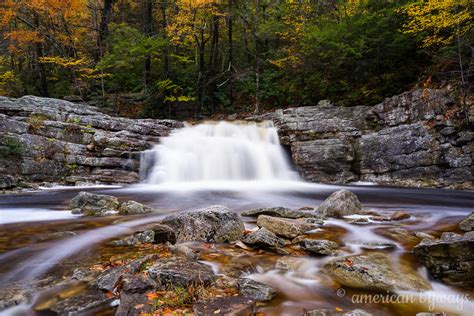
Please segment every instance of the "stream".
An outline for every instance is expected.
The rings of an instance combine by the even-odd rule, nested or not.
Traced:
[[[402,228],[412,232],[423,232],[438,237],[445,231],[458,232],[457,224],[474,210],[474,193],[442,189],[420,189],[385,187],[365,184],[341,186],[309,183],[299,180],[284,152],[279,145],[276,129],[270,127],[229,125],[208,125],[184,128],[185,133],[171,136],[143,157],[151,165],[146,169],[143,183],[129,186],[60,187],[0,197],[0,297],[13,289],[36,286],[47,277],[63,278],[71,274],[76,267],[91,265],[99,261],[105,261],[130,250],[109,246],[108,241],[129,234],[138,227],[158,221],[168,214],[215,205],[224,205],[237,212],[261,207],[316,208],[333,192],[343,188],[353,192],[359,197],[364,210],[377,212],[382,215],[404,210],[411,215],[410,219],[399,222],[372,222],[366,225],[355,225],[339,219],[329,219],[319,228],[307,234],[313,238],[329,239],[344,245],[341,249],[349,254],[367,253],[376,251],[389,253],[394,266],[407,267],[430,283],[432,289],[421,294],[415,292],[397,293],[425,298],[409,304],[359,303],[352,301],[354,296],[368,292],[344,288],[344,294],[338,284],[319,270],[329,257],[303,256],[299,267],[293,271],[276,270],[274,266],[279,256],[270,252],[252,253],[243,251],[237,252],[232,245],[218,244],[211,247],[203,247],[202,243],[189,243],[189,247],[200,250],[202,261],[211,265],[217,274],[237,260],[249,261],[257,268],[246,276],[270,284],[278,290],[279,295],[269,303],[258,308],[267,315],[298,315],[304,310],[322,308],[363,309],[377,315],[410,315],[429,310],[431,302],[436,301],[435,311],[444,311],[451,315],[472,315],[474,304],[472,300],[459,301],[442,299],[464,295],[474,296],[472,291],[442,284],[434,280],[412,255],[411,248],[419,242],[399,237],[390,233],[390,228]],[[81,191],[117,196],[120,201],[134,200],[157,209],[153,215],[93,217],[74,216],[68,209],[69,200]],[[19,308],[7,309],[0,315],[35,315],[32,305],[24,305]],[[366,249],[360,245],[367,242],[394,243],[395,247],[388,249]],[[257,226],[255,218],[243,217],[247,229],[253,229]],[[108,311],[112,314],[114,309],[110,307]]]

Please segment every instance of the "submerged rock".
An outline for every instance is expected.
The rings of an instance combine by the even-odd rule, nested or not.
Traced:
[[[238,214],[223,206],[212,206],[207,208],[170,215],[163,219],[162,223],[171,227],[175,230],[177,237],[177,242],[191,241],[212,242],[216,242],[220,243],[238,240],[242,237],[245,228],[243,222]]]
[[[315,216],[309,213],[298,210],[292,210],[287,208],[281,207],[272,207],[268,208],[260,208],[244,211],[240,214],[243,216],[253,217],[257,217],[260,215],[266,215],[276,217],[291,218],[293,219],[306,218]]]
[[[119,202],[117,198],[113,196],[107,195],[101,195],[82,191],[76,196],[71,200],[69,206],[75,214],[82,214],[88,216],[102,216],[113,215],[118,213]]]
[[[179,287],[187,288],[192,285],[198,286],[201,285],[207,285],[211,284],[215,277],[211,267],[208,265],[195,261],[188,260],[178,257],[176,258],[170,258],[162,259],[148,269],[148,273],[151,278],[157,282],[157,286],[162,289],[171,289]]]
[[[331,254],[333,250],[339,247],[337,243],[333,241],[327,240],[323,240],[309,239],[308,238],[301,240],[299,243],[302,248],[308,251],[313,254],[323,255],[327,255]]]
[[[420,276],[408,266],[393,267],[393,260],[388,256],[381,253],[372,253],[374,254],[351,256],[343,258],[337,258],[326,263],[323,267],[323,271],[330,276],[337,282],[344,286],[360,289],[379,291],[388,291],[409,290],[422,291],[430,289],[430,285]]]
[[[294,238],[305,233],[305,232],[310,229],[314,226],[303,222],[292,219],[288,219],[268,216],[266,215],[259,215],[257,221],[257,226],[265,228],[279,236],[287,238]]]
[[[211,299],[204,301],[200,301],[193,304],[193,311],[196,316],[223,315],[221,316],[236,316],[253,315],[256,310],[255,302],[252,298],[237,296],[231,296],[227,297],[220,297]]]
[[[265,228],[261,228],[256,231],[244,236],[242,240],[244,243],[256,248],[277,248],[285,246],[285,241],[277,236],[272,232]]]
[[[431,274],[436,278],[450,284],[472,287],[474,284],[474,233],[467,233],[463,236],[457,234],[449,235],[445,234],[441,239],[424,239],[416,246],[412,249],[415,255],[428,269]]]
[[[301,314],[301,316],[372,316],[372,314],[371,314],[366,311],[361,309],[357,309],[350,311],[346,311],[335,309],[317,309],[319,310],[306,311]]]
[[[340,190],[333,193],[318,207],[317,211],[324,216],[328,217],[341,218],[348,215],[352,215],[357,213],[357,212],[361,211],[362,207],[360,202],[357,196],[353,193],[349,191],[345,190]]]
[[[119,213],[127,215],[128,214],[142,214],[151,213],[155,211],[154,209],[146,205],[137,202],[132,200],[126,202],[121,204],[119,209]]]
[[[304,260],[301,258],[289,256],[285,256],[278,259],[275,264],[275,269],[283,270],[288,271],[296,271],[304,264]]]
[[[266,284],[247,278],[241,278],[238,283],[239,288],[239,292],[244,296],[249,297],[253,299],[258,302],[263,302],[272,300],[276,296],[277,292],[274,288]]]
[[[108,296],[103,293],[94,291],[90,291],[76,296],[70,297],[60,301],[50,308],[48,309],[58,315],[93,315],[100,312],[109,309],[111,305],[116,299],[116,298]]]
[[[459,227],[461,230],[467,232],[474,231],[474,212],[472,212],[467,218],[460,222]]]

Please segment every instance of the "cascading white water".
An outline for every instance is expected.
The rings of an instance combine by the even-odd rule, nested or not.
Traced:
[[[286,156],[283,148],[280,144],[277,131],[272,122],[256,123],[238,123],[220,122],[216,124],[209,123],[190,126],[174,131],[171,135],[162,139],[161,143],[142,156],[142,166],[153,161],[153,166],[146,178],[146,183],[151,184],[220,181],[244,181],[253,180],[257,181],[278,180],[283,181],[298,180],[298,174],[291,168],[291,164]]]

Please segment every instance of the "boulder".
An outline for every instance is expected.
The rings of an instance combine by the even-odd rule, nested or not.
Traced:
[[[322,255],[327,255],[331,254],[333,250],[338,248],[339,247],[337,243],[333,241],[327,240],[306,239],[308,238],[301,240],[299,243],[302,248],[313,254]]]
[[[168,225],[175,230],[177,237],[177,242],[191,241],[212,242],[229,242],[239,240],[242,236],[245,228],[243,222],[238,214],[223,206],[213,206],[202,209],[179,213],[168,216],[163,219],[162,224]]]
[[[281,218],[277,217],[273,217],[265,215],[260,215],[257,220],[257,224],[259,227],[263,227],[279,236],[287,238],[294,238],[305,233],[308,229],[309,230],[315,226],[303,222],[292,219]]]
[[[249,297],[253,299],[258,302],[263,302],[272,300],[276,296],[277,292],[274,288],[266,284],[246,278],[241,278],[238,283],[239,289],[240,294],[244,296]]]
[[[244,236],[242,240],[245,244],[247,244],[255,248],[279,248],[285,246],[285,241],[277,236],[272,232],[263,227],[258,230]]]
[[[149,275],[155,282],[160,289],[171,289],[179,287],[186,288],[190,286],[210,285],[213,281],[215,277],[211,267],[208,265],[195,261],[189,260],[179,257],[173,258],[163,258],[147,270]]]
[[[349,191],[345,190],[340,190],[333,193],[318,207],[317,211],[321,214],[327,217],[341,218],[348,215],[352,215],[357,213],[357,212],[361,211],[362,207],[360,202],[357,196],[353,193]]]
[[[302,258],[290,256],[285,256],[278,259],[275,264],[275,269],[283,270],[288,271],[296,271],[304,264],[304,260]]]
[[[151,213],[155,211],[154,209],[150,207],[132,200],[126,202],[121,204],[118,210],[120,214],[128,215],[131,214],[142,214]]]
[[[73,210],[73,213],[78,214],[82,214],[88,216],[101,216],[114,215],[118,213],[119,202],[117,198],[113,196],[107,195],[101,195],[82,191],[70,201],[69,207]]]
[[[292,218],[292,219],[313,217],[315,215],[297,210],[292,210],[287,208],[281,207],[272,207],[270,208],[260,208],[244,211],[241,214],[241,216],[256,217],[260,215],[266,215],[274,217]]]
[[[337,282],[344,286],[360,289],[385,292],[390,291],[411,290],[418,291],[422,291],[430,289],[430,284],[426,281],[408,266],[393,267],[393,261],[388,255],[380,253],[373,253],[368,255],[360,255],[334,259],[326,263],[323,267],[323,272],[329,275]]]
[[[132,235],[119,240],[113,241],[111,243],[112,245],[119,246],[129,246],[146,243],[153,243],[154,241],[154,231],[152,230],[146,230],[144,231],[135,233]]]
[[[13,187],[16,186],[17,182],[13,177],[6,175],[0,175],[0,189],[8,189]]]
[[[227,297],[222,297],[214,298],[207,300],[203,301],[199,301],[193,304],[193,309],[194,315],[199,316],[207,316],[211,315],[224,316],[242,316],[253,315],[256,310],[256,305],[254,300],[250,298],[246,297],[236,296],[229,296]]]
[[[474,233],[467,233],[463,236],[456,234],[445,234],[439,239],[424,239],[416,246],[412,249],[415,255],[434,277],[450,284],[454,284],[460,286],[472,287],[474,284]]]
[[[459,227],[462,231],[469,232],[474,230],[474,212],[472,212],[467,218],[460,222]]]
[[[92,291],[87,291],[87,292],[61,300],[55,304],[50,308],[48,310],[55,315],[92,315],[97,313],[104,312],[109,309],[111,305],[116,299],[105,294],[100,292]]]

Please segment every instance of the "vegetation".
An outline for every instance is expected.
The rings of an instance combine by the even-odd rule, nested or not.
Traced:
[[[471,0],[327,0],[320,1],[159,0],[4,0],[0,5],[0,94],[14,96],[29,94],[57,97],[75,94],[87,99],[134,93],[143,93],[145,101],[139,111],[143,117],[172,117],[172,109],[191,103],[195,115],[208,115],[216,113],[251,112],[277,107],[317,104],[320,99],[330,99],[341,105],[374,104],[387,97],[418,85],[435,87],[449,85],[455,88],[467,110],[467,99],[472,87],[473,41],[472,13],[473,5]]]

